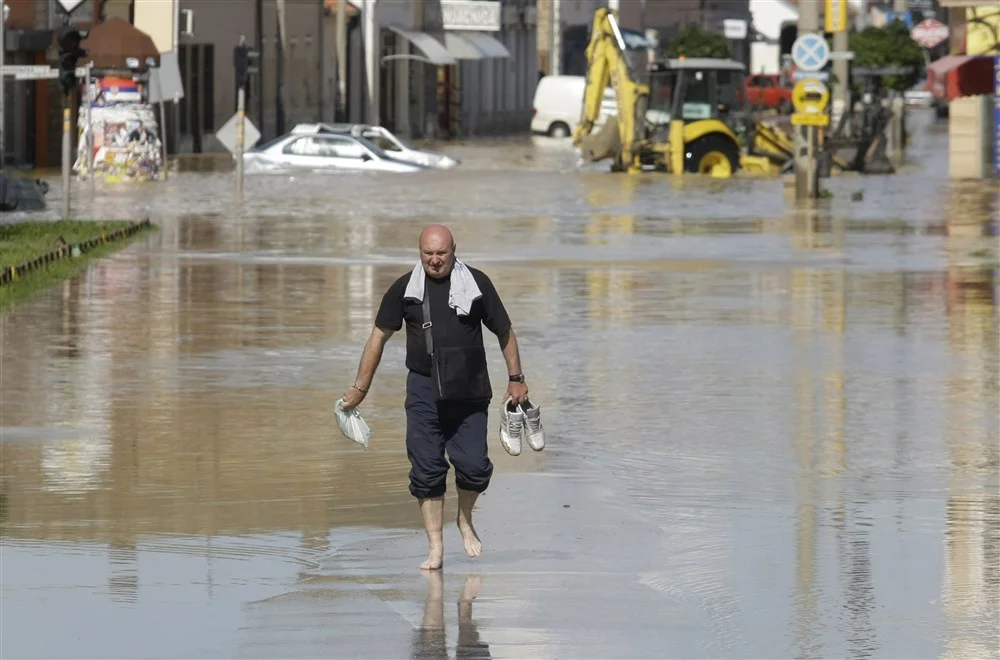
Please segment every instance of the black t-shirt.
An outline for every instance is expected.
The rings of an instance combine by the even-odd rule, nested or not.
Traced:
[[[478,269],[469,268],[483,296],[475,300],[468,316],[460,316],[448,303],[450,284],[450,276],[438,280],[425,276],[425,295],[429,296],[433,325],[432,330],[435,346],[483,347],[482,324],[498,336],[508,331],[512,325],[507,312],[493,284],[487,275]],[[411,299],[404,300],[404,295],[410,276],[409,272],[395,281],[385,292],[375,320],[375,325],[383,330],[399,331],[405,320],[407,340],[406,365],[408,369],[427,376],[431,376],[431,361],[427,353],[422,324],[422,303]]]

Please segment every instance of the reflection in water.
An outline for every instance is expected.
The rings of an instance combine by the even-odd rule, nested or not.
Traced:
[[[436,660],[449,658],[444,613],[444,584],[442,571],[424,572],[427,580],[427,595],[420,627],[414,631],[409,658],[413,660]],[[480,575],[471,575],[466,578],[458,603],[458,631],[455,655],[456,660],[484,660],[492,657],[489,645],[481,639],[472,612],[473,602],[478,595],[482,579]]]
[[[973,269],[956,265],[948,268],[947,287],[949,314],[948,340],[953,352],[945,396],[948,419],[947,441],[949,456],[945,570],[943,578],[942,597],[950,631],[944,658],[995,657],[1000,640],[997,624],[1000,599],[1000,496],[996,491],[996,473],[1000,458],[1000,427],[997,417],[997,383],[1000,376],[1000,334],[997,323],[997,273],[990,269]],[[949,236],[955,241],[989,232],[975,230],[983,223],[969,223],[966,217],[949,222]],[[962,263],[966,256],[952,248],[952,259]],[[993,440],[987,443],[980,441],[983,431]],[[982,492],[978,484],[990,484],[990,491]]]
[[[0,656],[138,656],[149,648],[180,657],[371,655],[441,654],[441,589],[413,583],[422,547],[403,444],[403,341],[391,340],[363,412],[376,433],[368,453],[339,435],[331,407],[352,377],[381,291],[413,265],[416,233],[430,220],[452,225],[463,257],[489,270],[518,326],[534,395],[544,406],[551,447],[515,458],[493,449],[498,479],[480,503],[487,554],[474,564],[452,543],[445,563],[483,576],[490,589],[473,628],[469,603],[459,605],[458,647],[483,654],[548,657],[932,657],[985,657],[998,648],[998,366],[997,192],[941,181],[938,167],[890,178],[830,178],[834,198],[815,209],[785,207],[780,181],[714,182],[576,172],[572,154],[550,147],[527,165],[517,144],[487,153],[467,146],[461,171],[397,177],[255,177],[245,205],[234,210],[229,175],[172,176],[153,197],[135,188],[101,191],[104,216],[146,205],[163,229],[0,318],[0,510],[4,546]],[[488,345],[493,382],[506,376],[498,346]],[[39,620],[66,632],[58,637],[39,629]],[[428,626],[414,637],[425,604]]]

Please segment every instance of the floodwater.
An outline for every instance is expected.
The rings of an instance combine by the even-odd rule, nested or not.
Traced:
[[[21,657],[722,658],[990,658],[999,654],[1000,549],[997,190],[988,184],[953,184],[946,179],[946,129],[920,115],[904,171],[888,177],[841,176],[823,182],[835,195],[815,208],[796,206],[780,180],[704,181],[579,171],[572,151],[546,139],[445,146],[464,161],[460,170],[412,175],[263,175],[247,178],[245,203],[235,203],[230,173],[184,172],[159,185],[98,189],[96,203],[77,187],[79,216],[151,216],[163,229],[0,317],[0,483],[2,534],[0,656]],[[405,481],[403,340],[392,338],[362,411],[375,433],[368,452],[341,436],[332,417],[332,404],[350,384],[383,289],[414,264],[417,231],[430,221],[447,222],[456,233],[460,256],[493,276],[519,331],[526,374],[548,432],[547,450],[510,458],[490,436],[497,477],[475,514],[486,553],[476,561],[463,556],[455,528],[447,527],[444,575],[420,575],[425,542]],[[494,387],[503,388],[504,367],[497,345],[489,343]],[[49,195],[58,214],[58,182]]]

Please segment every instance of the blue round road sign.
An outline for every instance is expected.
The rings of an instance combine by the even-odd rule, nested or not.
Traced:
[[[829,49],[825,39],[821,34],[808,33],[798,37],[792,47],[792,59],[797,68],[807,71],[819,71],[829,62]]]

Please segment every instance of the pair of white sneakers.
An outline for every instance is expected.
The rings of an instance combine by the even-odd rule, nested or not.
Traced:
[[[535,451],[541,451],[545,445],[545,436],[540,417],[540,407],[536,406],[527,400],[515,406],[509,398],[502,404],[500,433],[501,443],[509,455],[516,456],[521,453],[522,439],[526,440],[529,446]]]

